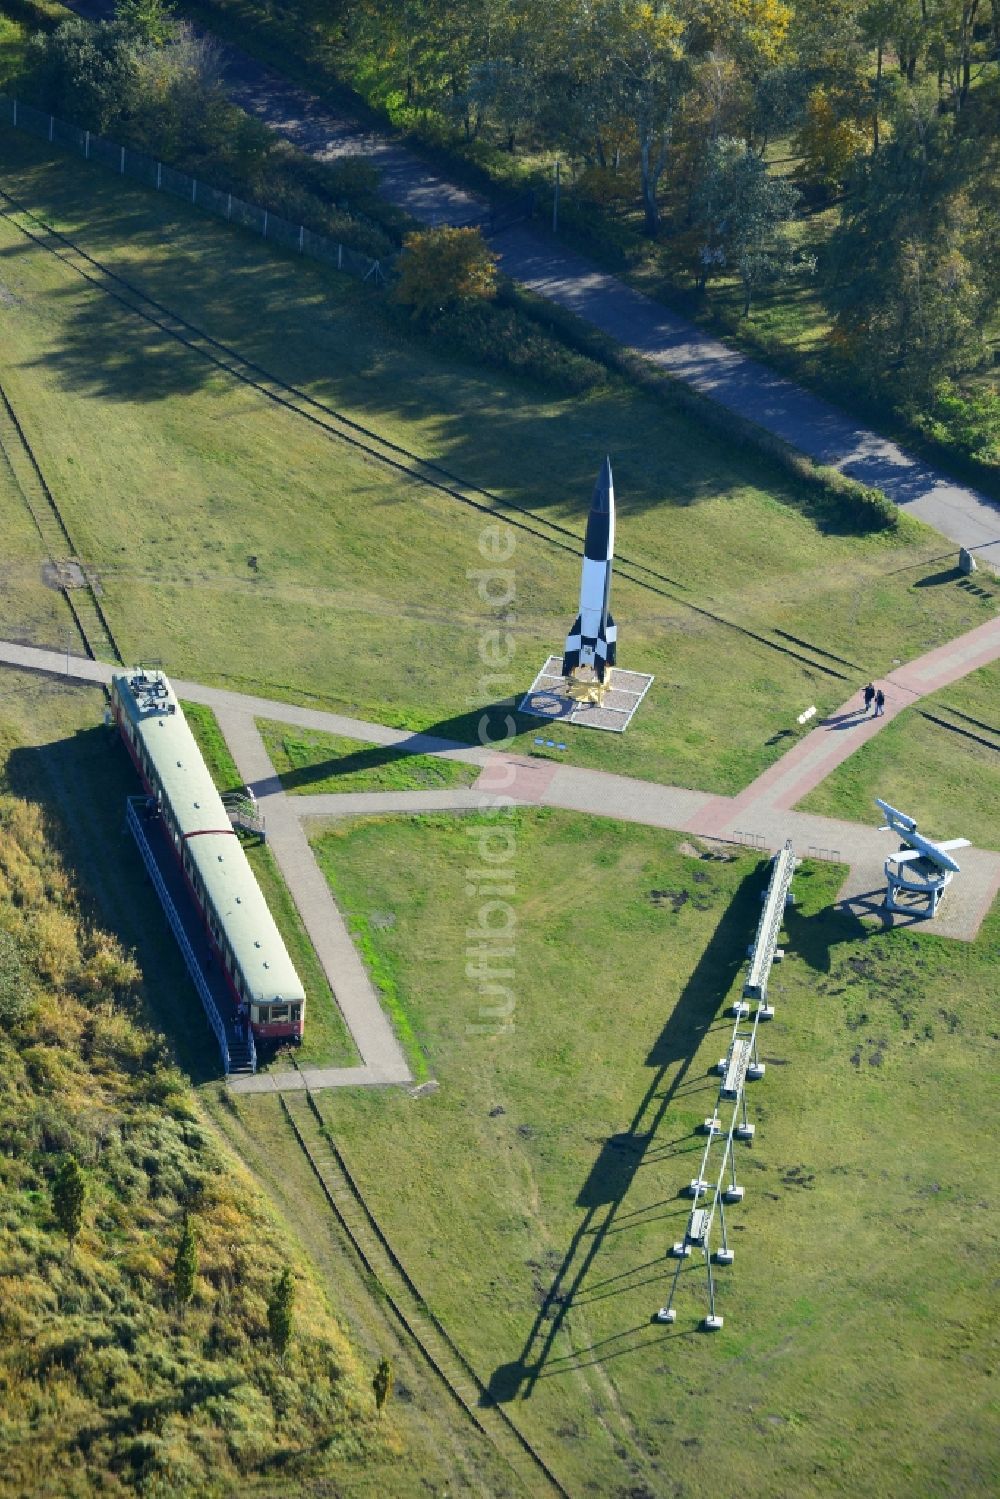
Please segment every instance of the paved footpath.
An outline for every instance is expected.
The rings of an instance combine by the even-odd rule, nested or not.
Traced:
[[[230,1081],[241,1092],[412,1082],[405,1057],[312,852],[303,823],[324,818],[449,810],[457,812],[521,805],[547,805],[776,851],[790,837],[798,853],[831,858],[852,866],[839,903],[856,913],[882,914],[883,863],[889,846],[876,828],[794,811],[794,805],[908,705],[1000,657],[999,617],[899,668],[883,681],[888,703],[883,717],[865,717],[855,697],[831,715],[735,797],[725,797],[401,731],[342,715],[173,679],[179,697],[212,707],[244,781],[253,788],[267,822],[268,839],[361,1057],[361,1066],[269,1073]],[[369,742],[401,746],[414,753],[431,753],[481,767],[472,789],[297,795],[284,792],[256,726],[257,718],[276,720]],[[970,848],[962,853],[962,897],[943,902],[933,931],[971,941],[1000,888],[1000,852]],[[117,668],[60,652],[0,641],[0,664],[104,686]]]
[[[731,348],[528,225],[520,225],[493,239],[505,272],[540,295],[570,309],[595,327],[731,410],[784,439],[800,451],[867,484],[880,486],[900,506],[960,545],[979,552],[983,562],[1000,570],[1000,505],[978,491],[958,483],[746,355]],[[382,194],[423,223],[460,223],[488,212],[488,203],[436,173],[391,136],[336,115],[310,93],[228,43],[219,45],[227,89],[236,103],[319,160],[360,153],[380,170]],[[113,0],[69,0],[73,8],[92,19],[106,15]]]

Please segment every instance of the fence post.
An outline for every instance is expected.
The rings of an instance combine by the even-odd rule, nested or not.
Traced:
[[[156,184],[156,189],[160,191],[162,178],[162,163],[157,161]]]
[[[12,115],[12,123],[15,128],[17,127],[17,101],[15,98],[12,102],[13,106]]]
[[[90,132],[88,129],[85,133],[85,158],[89,160],[90,136]]]
[[[338,271],[342,269],[343,248],[342,244],[338,242],[338,250],[337,265]]]
[[[54,136],[54,115],[50,115],[48,139],[52,143]]]
[[[227,206],[227,220],[231,221],[232,213],[232,193],[229,191]]]
[[[125,175],[125,148],[123,145],[120,150],[120,175]]]
[[[192,192],[191,201],[193,205],[196,201],[196,195],[197,183],[196,179],[192,179]]]
[[[262,232],[264,237],[266,239],[268,223],[268,210],[264,210],[263,228]]]
[[[300,225],[299,240],[299,250],[301,254],[304,247],[304,226]]]

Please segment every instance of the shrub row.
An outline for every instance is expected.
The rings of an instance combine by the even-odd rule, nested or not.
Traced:
[[[434,336],[487,365],[536,380],[548,388],[571,394],[582,394],[606,382],[606,371],[600,363],[545,332],[536,320],[515,306],[480,302],[448,308],[435,315],[428,325]]]

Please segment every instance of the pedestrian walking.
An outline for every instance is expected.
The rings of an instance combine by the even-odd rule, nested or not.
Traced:
[[[866,714],[868,713],[876,696],[876,689],[873,682],[869,682],[863,690],[864,708]]]
[[[880,716],[884,713],[885,695],[883,690],[880,688],[876,690],[875,699],[875,716]]]

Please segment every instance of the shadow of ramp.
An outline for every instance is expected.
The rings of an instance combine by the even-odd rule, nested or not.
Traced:
[[[720,1003],[745,961],[747,947],[759,919],[761,891],[770,861],[762,861],[744,878],[726,908],[643,1065],[653,1071],[628,1128],[606,1138],[574,1204],[584,1213],[544,1296],[520,1355],[495,1369],[488,1383],[489,1398],[498,1404],[529,1397],[549,1362],[561,1364],[549,1373],[569,1372],[574,1362],[554,1358],[552,1349],[641,1167],[646,1163],[658,1130],[717,1015]]]
[[[911,586],[918,589],[937,586],[957,581],[964,576],[960,567],[956,566],[916,579]]]
[[[585,1209],[592,1209],[622,1201],[629,1189],[652,1137],[650,1133],[634,1134],[626,1132],[612,1136],[603,1143],[598,1157],[576,1200],[576,1205]]]

